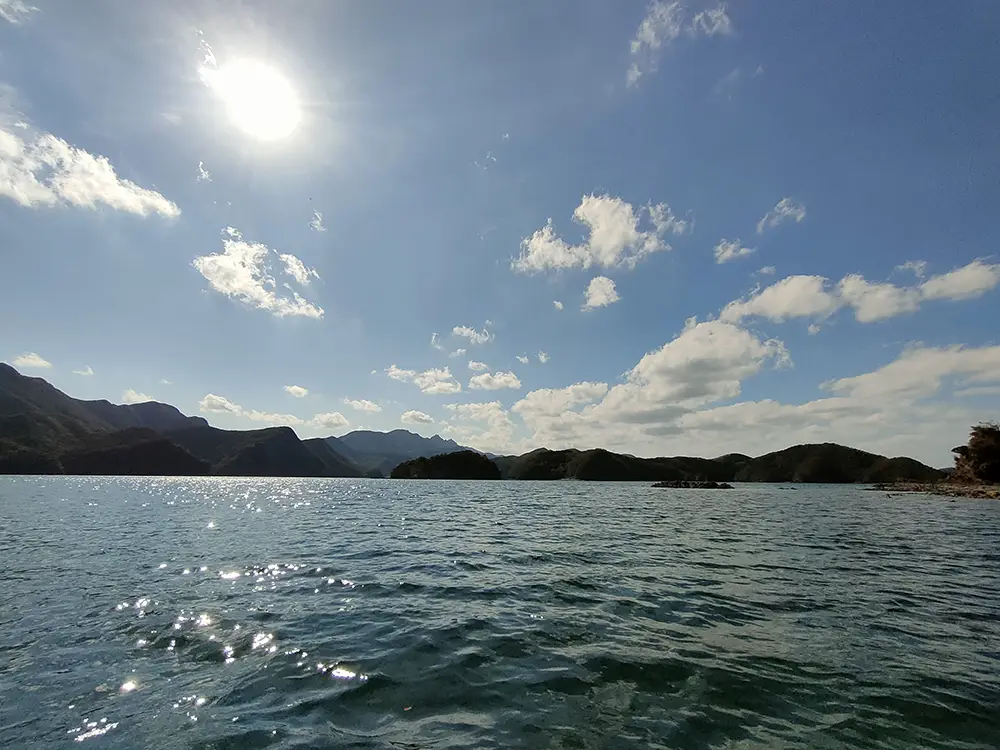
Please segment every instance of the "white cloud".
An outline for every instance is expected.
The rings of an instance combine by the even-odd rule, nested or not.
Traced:
[[[465,445],[471,445],[477,448],[494,452],[510,452],[515,427],[508,413],[498,401],[480,403],[450,404],[445,407],[453,413],[453,422],[449,423],[442,433],[450,436]]]
[[[469,369],[476,372],[480,372],[485,371],[489,369],[485,363],[473,360],[468,362]]]
[[[444,346],[440,342],[439,336],[435,331],[431,337],[430,343],[431,347],[437,350],[443,350]]]
[[[164,378],[159,381],[161,385],[172,385],[172,381]]]
[[[77,370],[73,370],[72,373],[77,375],[84,376],[94,376],[94,371],[89,365],[81,369]]]
[[[299,284],[304,286],[309,284],[312,278],[320,279],[318,272],[314,269],[307,268],[301,260],[292,254],[279,254],[278,256],[284,265],[285,273],[295,279]]]
[[[788,319],[804,317],[825,318],[835,312],[841,305],[841,301],[834,295],[825,290],[826,278],[819,276],[796,275],[787,277],[751,295],[748,299],[731,302],[721,312],[720,317],[723,321],[738,322],[744,318],[754,316],[781,322]]]
[[[585,292],[585,300],[581,310],[587,311],[607,306],[620,300],[614,281],[609,278],[602,276],[598,276],[591,280]]]
[[[521,388],[521,382],[517,376],[512,372],[507,372],[499,371],[495,373],[484,373],[471,377],[469,384],[469,388],[473,390],[486,390],[517,389]]]
[[[543,364],[547,363],[550,359],[550,356],[544,351],[539,351],[537,355],[538,361]]]
[[[145,394],[130,388],[124,391],[122,395],[122,403],[127,404],[134,404],[152,401],[150,397]]]
[[[15,367],[22,368],[48,369],[52,368],[52,364],[36,353],[32,352],[27,352],[16,357],[12,363]]]
[[[342,414],[338,412],[316,414],[311,420],[311,424],[316,427],[334,430],[350,426],[349,420]]]
[[[432,395],[457,393],[461,391],[461,385],[455,380],[448,367],[437,369],[429,369],[422,372],[400,369],[393,363],[385,372],[392,379],[403,382],[411,382],[417,385],[423,393]]]
[[[635,86],[641,77],[656,70],[659,53],[662,47],[674,41],[681,34],[684,18],[684,11],[680,2],[662,2],[662,0],[653,0],[630,45],[632,61],[627,73],[626,82],[628,86]]]
[[[758,223],[757,228],[757,233],[761,235],[766,229],[776,227],[782,223],[789,220],[794,221],[798,223],[804,220],[806,216],[806,210],[803,205],[795,203],[789,196],[780,200],[773,209],[766,214]]]
[[[242,407],[230,401],[224,397],[209,393],[199,402],[199,410],[206,413],[225,413],[242,414]]]
[[[708,36],[722,35],[727,36],[734,33],[733,24],[727,12],[726,4],[721,4],[716,8],[703,11],[695,15],[689,28],[689,33],[693,36],[701,35]]]
[[[449,358],[454,358],[461,357],[467,354],[467,349],[463,348],[459,348],[449,353]]]
[[[519,362],[523,364],[527,364],[529,361],[529,357],[525,355],[517,355],[516,358]]]
[[[0,194],[25,207],[49,206],[66,204],[93,209],[102,204],[110,208],[144,216],[153,213],[172,218],[181,214],[178,207],[156,191],[145,189],[130,181],[120,178],[107,158],[92,154],[48,133],[35,134],[26,141],[19,135],[0,127]]]
[[[815,335],[820,332],[821,328],[818,324],[813,323],[808,326],[807,331],[809,335]]]
[[[944,299],[956,301],[977,298],[1000,285],[1000,264],[993,265],[977,260],[946,273],[934,276],[915,286],[900,286],[887,282],[871,282],[857,274],[846,275],[831,290],[829,280],[820,276],[790,276],[762,289],[758,289],[747,298],[731,302],[720,312],[721,319],[736,323],[747,317],[760,317],[779,322],[793,318],[808,318],[825,319],[843,307],[852,307],[857,321],[864,323],[876,322],[918,310],[924,301]]]
[[[198,170],[197,181],[211,182],[212,180],[211,174],[204,166],[204,162],[199,160],[198,166]]]
[[[375,402],[365,399],[355,400],[344,398],[343,403],[353,409],[360,411],[372,413],[377,413],[382,411],[382,407]]]
[[[962,300],[977,298],[1000,285],[1000,264],[987,264],[978,259],[966,265],[943,274],[932,277],[920,285],[920,291],[924,299],[939,299]]]
[[[773,266],[765,266],[760,268],[756,273],[760,275],[774,275],[776,272],[776,268]]]
[[[312,220],[308,223],[313,231],[321,232],[325,232],[327,228],[323,225],[323,214],[318,211],[314,211]]]
[[[907,261],[902,264],[896,266],[895,270],[912,272],[917,278],[922,278],[925,276],[927,265],[928,265],[926,261]]]
[[[263,244],[246,242],[238,231],[230,227],[225,230],[223,240],[224,253],[196,257],[192,264],[209,282],[213,289],[253,307],[267,311],[278,317],[295,316],[322,318],[324,312],[322,308],[312,304],[293,291],[291,297],[279,296],[275,291],[276,283],[269,271],[268,259],[272,252]],[[286,272],[293,273],[289,267],[289,258],[299,261],[290,255],[278,255],[285,265]],[[306,274],[316,274],[312,270]]]
[[[23,20],[29,15],[38,10],[36,7],[29,5],[22,0],[0,0],[0,19],[8,22],[12,24],[16,24]]]
[[[296,385],[287,385],[283,387],[286,392],[296,398],[303,398],[308,395],[309,392],[307,388]]]
[[[564,306],[562,302],[557,300],[553,300],[553,305],[556,310],[560,311],[564,309]]]
[[[404,424],[433,424],[435,420],[429,415],[423,412],[416,410],[408,410],[403,412],[400,418],[400,422]]]
[[[463,337],[468,339],[470,344],[477,345],[489,343],[494,337],[493,333],[489,331],[487,326],[484,326],[483,330],[479,331],[471,327],[465,326],[455,326],[452,330],[452,334],[459,337]]]
[[[632,268],[641,260],[652,253],[672,249],[663,239],[669,233],[677,235],[690,231],[690,221],[676,218],[666,204],[650,205],[636,211],[631,204],[610,195],[584,196],[573,215],[574,221],[588,229],[588,239],[581,245],[572,245],[556,235],[551,218],[545,226],[521,242],[521,255],[510,264],[513,270],[525,273],[559,269],[624,266]],[[652,228],[643,230],[638,227],[644,215]]]
[[[725,239],[721,239],[719,243],[715,246],[713,251],[716,263],[721,264],[754,253],[756,249],[741,246],[740,240],[729,241]]]
[[[240,415],[252,421],[261,422],[273,426],[298,426],[307,423],[303,420],[290,414],[261,412],[257,410],[243,410]]]

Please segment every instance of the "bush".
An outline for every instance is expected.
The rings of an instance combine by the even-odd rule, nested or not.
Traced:
[[[969,443],[952,450],[956,453],[954,480],[970,482],[1000,482],[1000,425],[994,422],[985,422],[971,428]]]

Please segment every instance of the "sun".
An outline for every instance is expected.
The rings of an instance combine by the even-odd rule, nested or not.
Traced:
[[[235,125],[251,136],[261,140],[274,140],[286,137],[294,131],[302,117],[297,95],[288,80],[272,67],[255,61],[237,61],[218,67],[206,67],[201,70],[201,76],[204,82],[218,94],[225,104],[228,112]]]

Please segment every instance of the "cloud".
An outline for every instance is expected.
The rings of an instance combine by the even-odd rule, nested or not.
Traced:
[[[495,452],[505,452],[510,450],[515,427],[508,413],[498,401],[489,402],[445,405],[453,415],[452,421],[442,430],[442,434],[449,435],[463,444]]]
[[[430,344],[432,348],[439,350],[443,350],[444,346],[440,342],[439,336],[435,331],[431,337]]]
[[[172,385],[172,382],[169,380],[164,378],[159,381],[161,385]]]
[[[180,209],[158,192],[146,189],[119,177],[107,157],[93,155],[49,133],[34,133],[25,140],[18,134],[0,127],[0,194],[25,207],[52,206],[61,204],[93,209],[100,205],[142,216],[154,213],[170,218],[180,216]]]
[[[313,426],[326,429],[334,430],[348,427],[350,424],[349,420],[342,414],[338,412],[331,412],[316,414],[310,422]]]
[[[907,261],[902,264],[896,266],[895,270],[912,272],[917,278],[922,278],[925,276],[927,265],[928,265],[926,261]]]
[[[400,422],[404,424],[433,424],[435,420],[429,415],[417,410],[408,410],[403,412],[400,418]]]
[[[945,299],[957,301],[979,297],[1000,285],[1000,264],[992,265],[976,260],[966,265],[929,278],[917,286],[899,286],[886,282],[870,282],[858,274],[847,275],[832,288],[828,288],[829,280],[820,276],[789,276],[765,288],[756,290],[747,298],[729,303],[720,314],[721,320],[737,322],[747,317],[760,317],[779,322],[794,318],[825,319],[843,307],[852,307],[857,321],[864,323],[876,322],[916,311],[924,301]]]
[[[669,233],[677,235],[690,231],[691,222],[675,217],[668,206],[663,203],[634,210],[632,205],[616,197],[590,195],[584,197],[572,216],[574,221],[588,229],[588,239],[581,245],[572,245],[556,235],[551,219],[530,237],[521,241],[521,255],[510,264],[514,271],[525,273],[575,268],[587,269],[593,266],[609,268],[619,266],[634,268],[638,262],[652,253],[672,249],[663,238]],[[644,216],[652,227],[644,230],[639,228]]]
[[[452,330],[452,335],[467,338],[470,344],[478,345],[487,343],[494,338],[493,332],[492,334],[485,325],[482,331],[466,326],[455,326]]]
[[[517,376],[512,372],[507,372],[499,371],[495,373],[483,373],[472,377],[469,382],[469,388],[473,390],[486,390],[517,389],[521,388],[521,382]]]
[[[89,365],[81,369],[77,370],[73,370],[72,373],[77,375],[84,376],[94,376],[94,371]]]
[[[287,385],[283,387],[286,392],[296,398],[303,398],[308,395],[309,392],[307,388],[296,385]]]
[[[557,300],[553,300],[553,305],[556,310],[560,311],[564,309],[564,306],[562,302]]]
[[[550,359],[550,356],[544,351],[539,351],[537,355],[538,361],[543,364],[547,363]]]
[[[314,231],[319,232],[324,232],[328,229],[323,225],[323,217],[322,213],[318,211],[314,211],[312,220],[309,223],[310,228]]]
[[[689,33],[693,36],[713,36],[718,35],[729,36],[735,32],[725,4],[721,4],[716,8],[699,12],[694,17],[689,27]]]
[[[461,357],[467,354],[467,349],[463,348],[458,348],[448,354],[449,358],[454,358]]]
[[[382,411],[382,407],[376,403],[366,399],[354,400],[344,398],[343,403],[355,410],[372,413],[377,413]]]
[[[806,210],[804,206],[795,202],[791,198],[787,197],[780,200],[772,210],[770,211],[758,222],[756,232],[761,235],[766,229],[774,228],[786,221],[791,220],[797,223],[803,221],[806,216]]]
[[[741,257],[747,256],[755,252],[755,248],[742,247],[739,239],[731,241],[722,238],[713,250],[716,264],[722,264]]]
[[[209,393],[199,402],[199,410],[206,413],[225,413],[242,414],[242,407],[230,401],[224,397]]]
[[[211,182],[212,180],[211,174],[204,166],[204,162],[199,160],[198,166],[198,170],[197,181]]]
[[[598,276],[591,280],[585,292],[585,300],[581,309],[587,311],[610,305],[620,300],[614,281],[609,278],[602,276]]]
[[[418,386],[423,393],[431,395],[459,393],[462,385],[455,380],[448,367],[437,369],[429,369],[422,372],[400,369],[393,363],[385,372],[392,379],[403,382],[411,382]]]
[[[523,364],[527,364],[529,361],[529,357],[525,355],[517,355],[516,358],[519,362]]]
[[[808,326],[807,331],[809,335],[815,335],[820,332],[821,328],[818,324],[813,323]]]
[[[133,404],[149,402],[153,400],[145,394],[130,388],[124,391],[121,398],[124,404]]]
[[[52,368],[52,364],[36,353],[32,352],[27,352],[16,357],[12,363],[14,367],[21,368],[48,369]]]
[[[230,227],[225,230],[223,240],[224,253],[196,257],[192,264],[209,282],[212,288],[224,295],[238,300],[250,306],[267,311],[277,317],[300,316],[318,319],[323,317],[323,309],[307,301],[294,291],[291,297],[281,296],[275,292],[276,282],[270,274],[268,260],[273,251],[262,244],[246,242],[238,231]],[[298,259],[290,255],[278,255],[285,267],[285,272],[294,277],[301,271],[307,283],[309,275],[315,275],[315,271],[307,271]]]
[[[630,44],[632,61],[626,75],[627,86],[635,86],[641,77],[656,70],[660,49],[677,39],[682,30],[684,18],[684,11],[680,2],[662,2],[662,0],[653,0],[638,28],[635,37]]]
[[[295,279],[299,284],[304,286],[309,284],[312,278],[320,279],[318,272],[314,269],[308,269],[300,259],[293,255],[289,254],[278,254],[279,259],[281,260],[284,266],[285,274]]]
[[[476,372],[480,372],[488,370],[488,365],[482,362],[476,361],[469,361],[468,364],[469,369]]]
[[[754,72],[750,74],[745,73],[742,68],[738,67],[719,79],[713,88],[713,94],[718,97],[732,99],[734,93],[743,85],[744,81],[752,80],[764,74],[764,70],[762,65],[758,65]]]
[[[987,264],[978,259],[965,266],[931,278],[920,285],[920,293],[924,299],[934,300],[939,299],[964,300],[977,298],[1000,285],[1000,264]]]
[[[978,397],[995,396],[1000,395],[1000,386],[981,386],[977,387],[973,387],[960,389],[953,392],[953,395],[957,397]]]
[[[0,0],[0,19],[8,22],[12,24],[18,24],[33,12],[37,12],[37,8],[26,3],[22,0]]]
[[[759,275],[774,275],[776,272],[776,268],[773,266],[764,266],[759,269],[755,272]]]

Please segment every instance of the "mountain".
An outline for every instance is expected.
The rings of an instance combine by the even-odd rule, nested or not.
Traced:
[[[420,457],[400,464],[393,469],[390,476],[394,479],[451,479],[496,480],[501,479],[500,471],[490,458],[476,451],[467,450],[441,454],[431,457]]]
[[[851,483],[864,483],[906,481],[934,481],[944,476],[941,472],[909,458],[890,458],[831,443],[798,445],[752,459],[737,470],[734,477],[735,481],[754,482]]]
[[[326,438],[328,445],[334,450],[344,456],[367,473],[378,472],[382,476],[387,476],[399,464],[413,459],[471,450],[448,439],[444,439],[437,435],[427,438],[403,429],[399,429],[388,432],[379,432],[363,430],[350,432],[339,438],[334,437]]]

